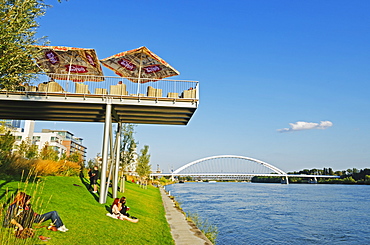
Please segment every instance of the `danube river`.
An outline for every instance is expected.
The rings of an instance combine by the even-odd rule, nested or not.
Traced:
[[[219,233],[216,241],[218,245],[256,244],[370,244],[370,186],[358,185],[310,184],[291,184],[287,185],[277,184],[247,183],[243,182],[235,183],[209,183],[191,183],[177,184],[166,186],[166,190],[171,192],[185,212],[195,213],[202,219],[207,220],[218,228]]]

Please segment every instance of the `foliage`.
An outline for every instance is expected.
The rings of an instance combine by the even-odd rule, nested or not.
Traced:
[[[317,178],[317,183],[324,184],[370,184],[370,180],[365,176],[370,176],[370,169],[366,168],[364,169],[350,168],[346,170],[336,171],[335,172],[330,168],[325,168],[321,169],[305,169],[300,171],[292,172],[287,173],[290,174],[296,174],[319,175],[333,175],[340,176],[340,178]],[[251,182],[260,182],[269,183],[273,182],[276,183],[280,182],[280,177],[253,177]],[[290,177],[289,180],[290,183],[307,183],[311,180],[306,177]]]
[[[37,237],[41,235],[52,238],[48,243],[56,245],[73,244],[133,244],[174,245],[170,231],[170,227],[166,221],[164,209],[161,197],[158,189],[150,186],[145,191],[132,183],[126,181],[126,189],[125,194],[131,215],[139,218],[139,222],[135,224],[127,221],[117,220],[106,216],[107,210],[113,201],[112,197],[109,194],[105,205],[99,204],[96,196],[91,194],[85,187],[88,183],[86,179],[81,179],[77,177],[47,177],[42,179],[38,186],[43,186],[42,191],[33,194],[33,191],[25,191],[33,196],[32,203],[36,212],[43,213],[54,210],[58,211],[59,215],[69,230],[67,233],[50,231],[44,228],[36,229],[36,234],[34,238],[23,240],[15,240],[11,229],[0,227],[0,243],[5,245],[12,244],[41,244],[41,242]],[[10,180],[0,179],[0,203],[2,207],[6,207],[12,199],[7,197],[5,193],[8,188],[8,196],[15,193],[19,187],[23,190],[25,184]],[[4,210],[0,214],[0,220],[3,220]],[[48,225],[50,222],[43,222],[41,226]],[[34,202],[38,199],[40,200],[39,205]],[[119,196],[124,195],[118,192]]]
[[[5,134],[6,133],[8,129],[5,123],[5,121],[0,121],[0,134]]]
[[[87,163],[87,168],[90,168],[91,169],[96,165],[94,160],[90,159],[89,159]]]
[[[36,160],[33,165],[37,174],[43,176],[57,175],[58,176],[76,176],[80,173],[81,169],[81,167],[78,163],[65,160],[56,161],[48,160]]]
[[[66,160],[77,163],[82,164],[83,160],[83,158],[81,154],[77,152],[73,152],[73,153],[69,155],[66,159]]]
[[[146,180],[151,172],[151,165],[149,164],[150,160],[150,154],[148,154],[149,150],[149,146],[148,145],[144,145],[144,148],[139,152],[141,152],[138,158],[137,168],[136,171],[141,178]]]
[[[80,174],[81,168],[80,164],[78,163],[65,160],[55,161],[50,160],[32,159],[27,159],[15,154],[10,157],[8,163],[1,167],[1,171],[10,175],[21,175],[22,172],[29,173],[35,172],[39,176],[50,176],[48,175],[57,176],[76,176]]]
[[[123,124],[122,127],[121,140],[122,138],[121,147],[121,158],[120,160],[123,168],[128,165],[133,161],[134,155],[134,151],[136,148],[136,143],[134,137],[134,128],[137,126],[133,124]]]
[[[167,185],[173,183],[173,181],[169,178],[167,178],[163,176],[159,179],[159,181],[162,186]]]
[[[58,154],[59,154],[58,151],[54,150],[52,146],[51,147],[47,141],[41,150],[40,153],[40,158],[43,160],[50,160],[57,161],[59,159]]]
[[[36,31],[39,26],[36,19],[44,15],[47,7],[42,0],[2,0],[0,3],[0,40],[0,85],[10,90],[15,89],[23,83],[30,83],[30,81],[36,77],[36,73],[40,70],[32,59],[38,51],[32,46],[39,43],[43,40],[35,38]]]
[[[17,146],[15,147],[18,149],[17,154],[25,158],[30,159],[34,159],[38,157],[38,146],[34,144],[31,144],[31,141],[28,137],[26,140],[22,140],[22,142]]]
[[[13,147],[15,141],[15,137],[8,131],[5,135],[1,135],[0,138],[0,167],[5,166],[11,163],[12,154],[11,151]]]
[[[196,213],[187,212],[187,218],[191,220],[204,234],[214,245],[216,242],[217,237],[218,233],[218,229],[217,226],[214,225],[209,222],[208,219],[199,218],[201,217]]]
[[[13,146],[15,142],[15,138],[11,133],[10,131],[7,131],[5,134],[0,136],[0,151],[6,153],[10,153],[13,148]]]

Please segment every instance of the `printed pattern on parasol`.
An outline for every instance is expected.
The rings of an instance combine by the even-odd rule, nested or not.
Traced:
[[[100,60],[103,65],[112,70],[118,75],[122,77],[125,77],[133,82],[146,83],[146,82],[155,81],[165,78],[181,74],[165,61],[144,46],[135,49],[119,53],[107,58]]]
[[[91,81],[95,81],[97,82],[104,81],[103,74],[101,66],[94,49],[80,48],[69,47],[53,46],[34,46],[40,51],[38,56],[35,58],[37,63],[44,72],[48,74],[51,78],[61,80],[70,80],[78,82]]]

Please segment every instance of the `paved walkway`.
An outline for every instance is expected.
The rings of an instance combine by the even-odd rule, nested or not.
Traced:
[[[175,207],[173,202],[166,193],[164,189],[160,187],[160,190],[166,214],[166,218],[169,224],[171,229],[171,233],[176,245],[211,245],[212,243],[205,236],[192,222],[188,222],[185,218],[184,214]]]

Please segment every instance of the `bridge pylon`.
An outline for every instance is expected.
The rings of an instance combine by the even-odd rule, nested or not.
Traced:
[[[289,184],[289,181],[288,176],[283,176],[281,179],[281,184]]]

